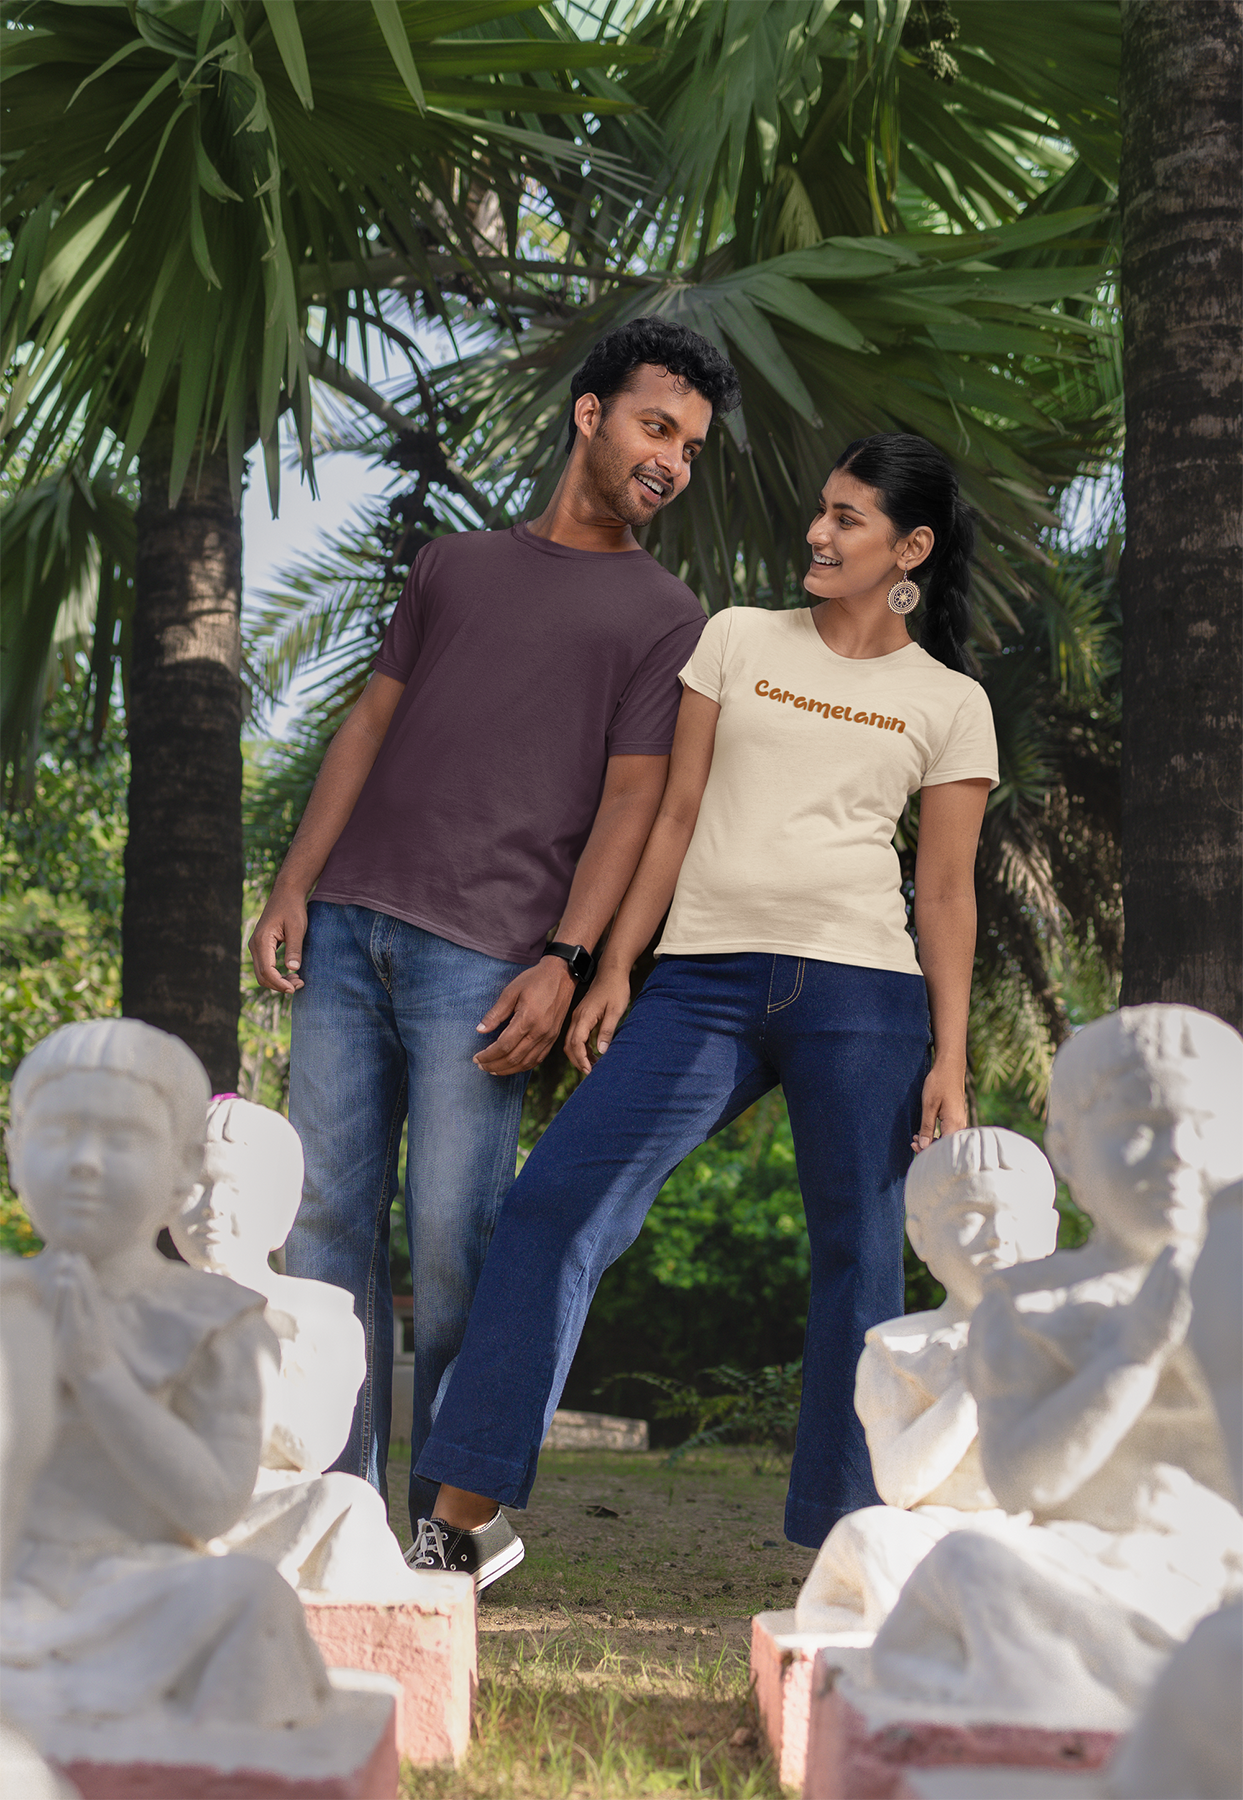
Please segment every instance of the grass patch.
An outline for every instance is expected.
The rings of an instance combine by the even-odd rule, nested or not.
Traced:
[[[815,1553],[786,1543],[781,1529],[789,1460],[741,1447],[692,1450],[671,1467],[661,1453],[545,1452],[528,1510],[508,1514],[526,1543],[525,1561],[480,1598],[480,1678],[470,1751],[461,1769],[403,1770],[404,1800],[592,1800],[699,1794],[730,1800],[775,1800],[783,1793],[761,1739],[749,1684],[750,1620],[753,1612],[791,1607]],[[405,1502],[408,1460],[397,1445],[389,1469],[391,1524],[404,1545],[411,1541]]]
[[[745,1655],[728,1643],[670,1658],[655,1651],[622,1647],[608,1634],[570,1628],[538,1638],[505,1632],[480,1636],[481,1666],[471,1749],[461,1770],[403,1770],[403,1794],[410,1800],[540,1800],[550,1797],[705,1795],[731,1800],[773,1800],[781,1794],[769,1757],[761,1755]]]

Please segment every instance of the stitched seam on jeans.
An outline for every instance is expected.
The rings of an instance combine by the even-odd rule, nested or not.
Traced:
[[[388,993],[392,995],[392,979],[391,958],[392,946],[398,921],[385,914],[377,914],[376,921],[373,925],[369,945],[370,959],[375,972]],[[388,929],[381,948],[376,945],[376,933],[381,927],[382,922],[387,922]]]
[[[771,1001],[771,978],[770,982],[770,1002],[767,1010],[769,1015],[775,1013],[794,1003],[799,997],[803,983],[805,967],[805,959],[799,958],[794,989],[784,1000],[774,1005]]]
[[[367,1359],[367,1373],[363,1386],[363,1415],[360,1424],[362,1466],[359,1476],[365,1481],[368,1477],[374,1406],[374,1385],[377,1375],[375,1364],[375,1287],[381,1235],[380,1226],[385,1204],[391,1207],[393,1196],[390,1191],[390,1171],[395,1170],[397,1148],[400,1142],[401,1125],[399,1118],[401,1103],[400,1098],[395,1106],[386,1151],[380,1206],[374,1219],[372,1256],[367,1285],[365,1336]],[[390,1439],[392,1434],[390,1406]]]

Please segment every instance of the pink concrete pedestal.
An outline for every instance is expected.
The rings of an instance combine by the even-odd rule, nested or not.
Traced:
[[[960,1708],[904,1707],[851,1679],[863,1673],[866,1649],[818,1649],[812,1666],[803,1800],[918,1800],[941,1782],[925,1783],[919,1772],[939,1769],[1029,1771],[1013,1785],[1015,1793],[1084,1793],[1083,1773],[1101,1769],[1115,1746],[1118,1733],[1079,1727],[974,1720]],[[977,1780],[970,1781],[971,1794],[983,1794]],[[1072,1773],[1078,1780],[1064,1784],[1061,1778]]]
[[[799,1788],[803,1786],[807,1752],[814,1657],[818,1649],[828,1642],[824,1634],[798,1631],[793,1609],[759,1614],[752,1620],[751,1677],[761,1721],[782,1785]],[[869,1640],[861,1633],[859,1643]]]
[[[54,1729],[44,1748],[50,1763],[73,1784],[85,1800],[397,1800],[399,1773],[396,1724],[399,1696],[396,1684],[384,1677],[332,1669],[333,1699],[323,1718],[313,1726],[290,1731],[129,1725]]]
[[[390,1605],[304,1596],[304,1610],[309,1628],[328,1664],[378,1672],[395,1679],[401,1689],[397,1723],[397,1746],[401,1755],[417,1765],[461,1762],[469,1742],[472,1703],[477,1680],[475,1595],[473,1581],[467,1574],[427,1574],[420,1577],[421,1598]]]

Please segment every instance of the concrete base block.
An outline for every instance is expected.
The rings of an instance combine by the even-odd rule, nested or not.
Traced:
[[[558,1408],[554,1414],[541,1448],[563,1450],[606,1450],[636,1452],[646,1452],[649,1447],[649,1429],[647,1421]]]
[[[399,1753],[417,1765],[460,1762],[468,1746],[477,1668],[474,1580],[466,1574],[428,1574],[420,1579],[427,1596],[391,1605],[303,1595],[307,1624],[327,1663],[382,1673],[398,1682],[400,1692],[396,1739]]]
[[[1094,1788],[1059,1785],[1059,1777],[1090,1775],[1103,1768],[1120,1735],[1071,1719],[1065,1724],[984,1718],[966,1708],[902,1701],[868,1685],[870,1650],[836,1646],[817,1650],[812,1672],[803,1800],[916,1800],[925,1793],[928,1800],[984,1800],[988,1781],[994,1781],[986,1800],[1002,1800],[1012,1789],[998,1786],[994,1775],[977,1777],[968,1770],[1001,1770],[1034,1775],[1037,1783],[1011,1783],[1016,1800],[1034,1799],[1045,1791],[1078,1800]],[[945,1783],[925,1779],[934,1770],[948,1771]]]
[[[292,1731],[223,1727],[191,1728],[159,1722],[147,1726],[131,1721],[103,1726],[53,1728],[44,1739],[45,1754],[86,1800],[397,1800],[399,1772],[396,1726],[399,1691],[386,1677],[332,1669],[333,1701],[318,1724]]]
[[[409,1440],[411,1435],[414,1404],[414,1355],[398,1352],[394,1358],[392,1398],[392,1431],[394,1438]]]

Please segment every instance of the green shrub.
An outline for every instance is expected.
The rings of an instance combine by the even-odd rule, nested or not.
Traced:
[[[705,1395],[697,1386],[653,1374],[638,1372],[615,1378],[647,1384],[662,1395],[650,1409],[655,1420],[689,1418],[693,1421],[692,1435],[671,1449],[667,1460],[671,1465],[691,1450],[732,1442],[785,1454],[793,1452],[801,1395],[801,1361],[744,1372],[726,1364],[699,1372],[722,1391]]]

